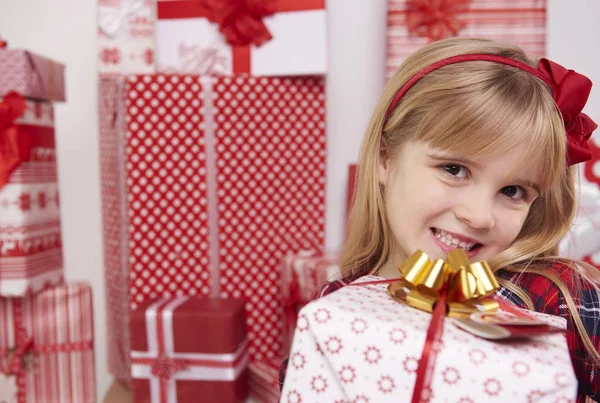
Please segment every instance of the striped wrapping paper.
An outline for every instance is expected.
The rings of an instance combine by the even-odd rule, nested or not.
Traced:
[[[544,57],[546,50],[546,0],[473,0],[466,11],[456,15],[457,19],[466,25],[457,35],[462,37],[485,38],[512,43],[521,47],[529,54],[534,57]],[[387,44],[386,79],[390,78],[403,61],[407,57],[423,46],[430,42],[430,38],[411,35],[408,30],[406,22],[407,0],[388,0],[387,33]],[[427,1],[421,0],[420,4]]]
[[[0,188],[0,296],[11,297],[24,296],[63,281],[63,262],[60,221],[59,194],[57,176],[53,104],[46,102],[27,100],[25,112],[14,121],[20,148],[30,148],[30,156],[25,156],[9,175],[7,183]]]
[[[96,402],[94,353],[93,348],[93,322],[92,291],[90,285],[83,283],[68,283],[24,298],[0,298],[0,351],[5,359],[8,351],[8,361],[24,363],[20,371],[6,364],[7,360],[1,360],[0,372],[8,373],[8,379],[17,380],[17,397],[13,396],[9,403],[88,403]],[[20,360],[14,360],[14,349],[24,345],[30,345]]]
[[[280,396],[280,391],[278,378],[279,376],[279,368],[284,358],[273,358],[275,359],[252,362],[249,366],[249,393],[251,398],[260,403],[278,403]]]

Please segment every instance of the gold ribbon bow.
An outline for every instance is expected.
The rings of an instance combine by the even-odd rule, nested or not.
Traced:
[[[446,312],[447,316],[457,318],[466,318],[472,313],[483,310],[489,312],[496,311],[500,305],[490,296],[500,287],[489,266],[485,261],[470,263],[463,249],[454,249],[447,256],[447,260],[437,259],[432,262],[426,254],[419,250],[402,263],[398,268],[402,276],[400,280],[389,285],[388,292],[393,298],[410,306],[428,312],[432,312],[437,302],[445,295]]]

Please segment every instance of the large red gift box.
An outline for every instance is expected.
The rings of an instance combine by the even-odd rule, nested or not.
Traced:
[[[25,99],[15,93],[10,93],[4,99],[0,99],[0,148],[3,154],[0,164],[0,296],[21,296],[38,291],[47,286],[61,282],[63,278],[63,264],[56,162],[53,107],[50,103]],[[8,109],[13,112],[4,114]]]
[[[211,77],[160,74],[101,80],[100,133],[105,258],[110,369],[117,377],[126,378],[129,371],[126,322],[128,308],[135,310],[146,300],[164,296],[192,295],[247,299],[249,351],[253,359],[273,358],[281,348],[281,303],[278,266],[284,254],[323,247],[325,215],[325,137],[324,82],[321,78]]]
[[[28,98],[41,100],[54,101],[65,101],[65,97],[64,65],[39,55],[23,50],[6,48],[6,44],[0,43],[0,97],[5,95],[11,91],[15,91]]]
[[[404,60],[427,43],[440,39],[453,36],[491,39],[518,45],[534,57],[544,57],[546,50],[546,0],[516,0],[506,1],[474,0],[449,1],[407,0],[388,0],[387,29],[387,47],[386,76],[388,80]]]
[[[68,283],[63,285],[45,290],[31,296],[16,298],[0,298],[0,378],[4,378],[0,392],[0,398],[12,403],[96,403],[94,354],[93,345],[93,311],[91,286],[85,283]],[[16,392],[16,395],[8,396],[9,391]]]
[[[247,348],[244,301],[235,299],[207,299],[188,297],[178,297],[147,301],[131,314],[131,332],[132,383],[134,402],[173,403],[196,403],[201,396],[203,401],[226,403],[243,402],[247,395],[247,367],[249,359]]]

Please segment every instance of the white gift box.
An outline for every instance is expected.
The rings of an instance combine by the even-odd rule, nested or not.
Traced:
[[[326,74],[326,18],[324,0],[278,0],[276,13],[262,19],[273,38],[260,46],[252,45],[231,47],[219,31],[219,25],[208,20],[210,11],[190,0],[158,0],[157,5],[156,44],[156,56],[158,69],[162,71],[173,71],[198,74],[220,74],[247,73],[258,76],[321,75]]]
[[[280,402],[399,402],[410,401],[413,393],[419,359],[422,352],[431,315],[397,302],[387,294],[385,284],[347,286],[307,305],[300,312]],[[441,346],[431,380],[430,402],[571,402],[576,400],[577,380],[573,371],[566,340],[563,334],[546,335],[520,341],[492,342],[469,334],[455,326],[452,319],[446,318]],[[564,319],[536,313],[538,318],[565,326]],[[378,280],[382,278],[366,276],[356,282]]]

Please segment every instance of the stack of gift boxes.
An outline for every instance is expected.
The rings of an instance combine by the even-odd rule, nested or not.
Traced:
[[[107,301],[107,333],[110,371],[133,388],[134,401],[187,402],[211,391],[210,401],[242,401],[246,394],[265,402],[279,400],[278,367],[283,357],[289,354],[299,311],[318,295],[319,288],[338,274],[337,256],[323,253],[325,223],[325,172],[326,152],[324,74],[326,70],[324,1],[234,2],[174,0],[100,0],[99,5],[99,91],[102,200]],[[405,6],[415,2],[390,0],[388,61],[396,67],[405,55],[394,50],[411,51],[428,42],[430,29],[417,22],[429,20]],[[451,18],[465,19],[460,34],[470,35],[473,26],[486,36],[498,29],[476,18],[481,12],[463,14],[448,9]],[[544,41],[544,19],[534,18],[532,46]],[[353,198],[355,167],[350,168],[348,206]],[[507,22],[505,32],[517,32],[520,23]],[[538,50],[519,41],[519,35],[509,38],[538,55]],[[412,31],[426,33],[421,36],[406,30],[409,11]],[[541,14],[535,10],[523,7],[523,15]],[[321,313],[308,311],[319,322]],[[292,367],[304,367],[296,357]],[[285,398],[295,402],[293,393]]]
[[[284,256],[304,250],[323,250],[325,226],[325,1],[285,1],[228,8],[213,2],[163,0],[157,1],[102,1],[99,5],[99,92],[102,201],[110,372],[131,386],[134,401],[191,402],[208,393],[207,401],[236,402],[251,396],[260,401],[269,396],[279,397],[276,378],[271,376],[280,362],[284,347],[280,266]],[[140,64],[140,55],[150,55],[151,65]],[[150,42],[140,35],[150,35]]]
[[[93,313],[91,287],[85,283],[64,282],[57,176],[53,102],[65,101],[64,66],[38,55],[26,51],[8,48],[5,42],[0,47],[0,332],[0,402],[36,402],[59,403],[94,402],[96,398],[93,341]]]

